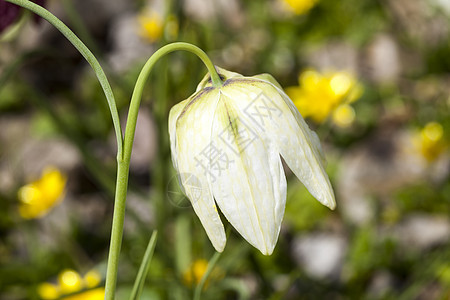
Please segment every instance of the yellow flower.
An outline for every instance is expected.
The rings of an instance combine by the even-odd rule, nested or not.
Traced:
[[[208,261],[204,259],[198,259],[192,263],[190,267],[184,272],[183,277],[183,281],[185,285],[189,287],[194,286],[199,284],[202,278],[206,272],[208,267]],[[218,280],[224,277],[223,271],[219,267],[215,267],[209,275],[205,283],[205,287],[207,286],[210,280]]]
[[[414,138],[414,143],[416,147],[425,159],[430,162],[434,161],[442,153],[443,153],[447,146],[444,140],[444,131],[442,125],[436,122],[429,122],[426,126],[417,133]]]
[[[190,267],[189,268],[183,275],[184,283],[185,281],[186,286],[191,286],[196,285],[198,284],[205,273],[207,269],[208,265],[208,261],[204,259],[199,259],[195,261],[194,261]]]
[[[87,272],[83,278],[85,285],[88,288],[92,288],[100,284],[101,280],[101,276],[99,272],[95,270],[90,270],[92,271]]]
[[[48,168],[43,171],[41,178],[20,188],[18,192],[18,197],[20,202],[19,209],[19,214],[25,219],[30,219],[43,217],[46,214],[63,199],[65,186],[67,179],[60,171],[54,168]]]
[[[83,288],[83,282],[81,276],[77,272],[73,270],[67,269],[60,273],[58,277],[58,281],[60,289],[62,293],[67,294],[79,291]]]
[[[332,120],[337,126],[345,127],[349,125],[353,122],[355,115],[353,108],[348,104],[357,100],[362,95],[362,89],[361,85],[357,83],[354,77],[345,72],[336,72],[325,74],[321,74],[313,70],[307,70],[300,74],[299,79],[299,86],[290,87],[286,88],[286,92],[296,105],[303,117],[309,117],[319,123],[323,122],[331,115],[333,116]]]
[[[99,287],[94,289],[101,281],[101,275],[95,270],[88,271],[82,279],[81,275],[77,272],[67,268],[58,275],[57,285],[50,283],[44,283],[40,284],[37,291],[41,299],[46,300],[60,299],[69,300],[100,300],[104,298],[104,287]],[[91,289],[83,291],[86,288]]]
[[[342,104],[337,107],[333,112],[332,119],[335,124],[340,127],[346,127],[352,124],[355,118],[355,112],[352,106],[351,106],[347,104]]]
[[[140,27],[140,35],[146,39],[150,42],[154,42],[160,39],[163,33],[163,20],[159,14],[152,10],[147,10],[138,16],[138,20]]]
[[[318,1],[319,0],[283,0],[284,3],[287,4],[287,8],[289,9],[296,14],[300,15],[305,13],[309,11]]]
[[[77,294],[69,296],[62,298],[64,300],[103,300],[105,295],[105,290],[102,286],[98,288],[90,290]]]
[[[41,299],[45,300],[49,300],[58,299],[60,296],[60,291],[58,286],[50,283],[43,283],[38,286],[38,293]]]

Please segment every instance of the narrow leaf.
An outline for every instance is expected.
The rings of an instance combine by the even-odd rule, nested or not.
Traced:
[[[133,287],[132,292],[130,296],[130,300],[136,300],[140,299],[140,297],[148,272],[150,268],[150,264],[156,244],[157,234],[157,230],[153,231],[153,232],[149,242],[142,261]]]

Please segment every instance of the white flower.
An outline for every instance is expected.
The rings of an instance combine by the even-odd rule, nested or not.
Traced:
[[[294,105],[271,75],[265,74],[252,77],[247,77],[221,69],[217,69],[224,82],[222,87],[213,87],[209,76],[205,77],[192,96],[171,108],[169,119],[169,130],[173,163],[178,173],[183,190],[189,199],[215,249],[222,253],[226,243],[225,231],[217,209],[217,205],[225,217],[247,241],[266,255],[271,255],[277,241],[285,209],[286,195],[286,182],[281,157],[314,197],[323,204],[333,209],[335,205],[334,194],[324,167],[320,144],[317,135],[311,131]]]

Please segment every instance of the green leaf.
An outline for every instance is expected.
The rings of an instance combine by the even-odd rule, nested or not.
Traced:
[[[140,299],[140,297],[150,266],[150,264],[156,244],[157,232],[155,229],[151,237],[145,253],[138,272],[132,291],[130,296],[130,300],[135,300]]]

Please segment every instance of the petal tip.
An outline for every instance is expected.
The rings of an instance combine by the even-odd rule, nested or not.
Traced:
[[[323,204],[332,210],[334,210],[336,207],[336,203],[334,193],[331,189],[326,197],[324,202],[322,202]]]
[[[328,202],[326,206],[330,208],[331,210],[335,210],[336,206],[336,202],[334,201],[333,200],[330,204],[330,201],[329,204]]]
[[[217,252],[222,253],[224,250],[226,243],[226,238],[218,238],[220,239],[215,239],[214,241],[211,239],[210,239],[212,244],[214,248]]]
[[[268,256],[272,255],[273,252],[276,244],[276,241],[274,241],[269,244],[263,243],[265,244],[258,245],[254,245],[263,255]]]
[[[263,255],[268,256],[272,255],[274,249],[272,249],[270,250],[265,252],[261,252]]]

